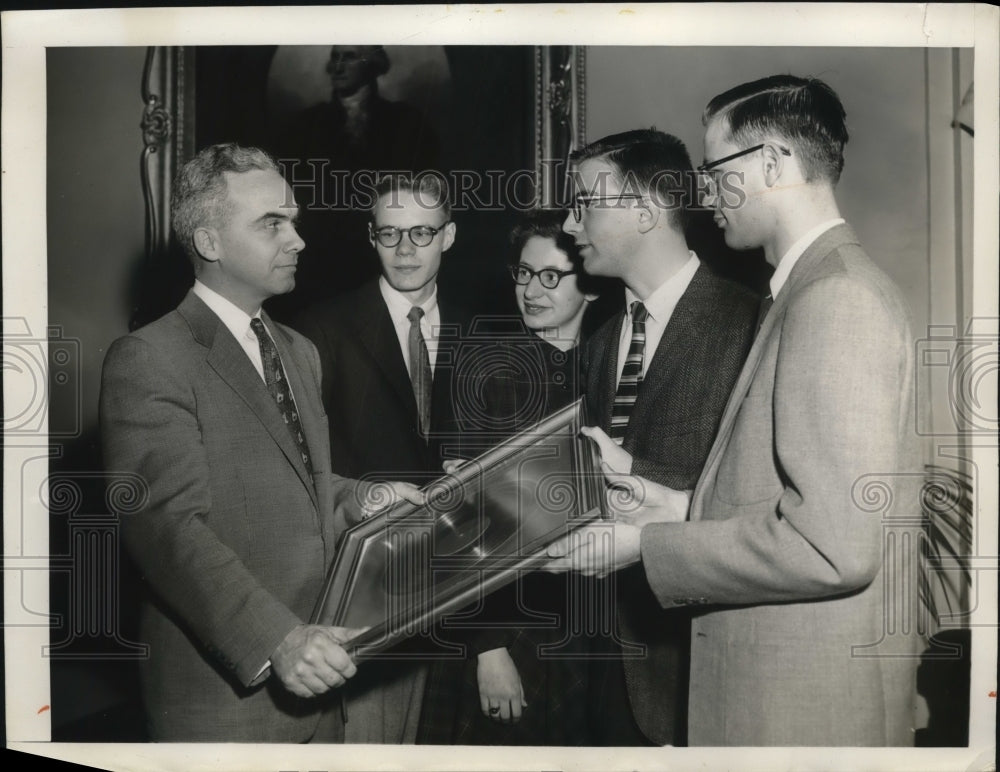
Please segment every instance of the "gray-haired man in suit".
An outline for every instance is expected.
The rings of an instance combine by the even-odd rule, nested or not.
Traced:
[[[149,659],[141,663],[141,683],[151,738],[158,741],[333,742],[344,737],[340,714],[323,695],[355,674],[355,666],[342,647],[352,631],[305,624],[321,588],[340,531],[363,516],[367,488],[331,474],[326,421],[320,399],[320,366],[315,348],[300,335],[273,321],[260,309],[264,299],[293,289],[298,255],[304,246],[295,229],[298,207],[272,159],[260,150],[228,144],[208,147],[185,165],[178,176],[172,200],[173,226],[195,269],[195,286],[175,311],[112,344],[105,360],[101,396],[101,431],[107,468],[139,475],[149,488],[145,508],[121,521],[124,544],[151,592],[142,612],[141,636],[152,646]],[[392,483],[395,493],[417,502],[421,496],[410,486]]]
[[[760,329],[729,402],[688,511],[686,494],[627,476],[613,478],[645,497],[644,505],[619,517],[612,551],[591,556],[559,546],[550,551],[561,563],[596,572],[639,563],[662,607],[693,606],[699,610],[693,620],[688,734],[691,745],[881,746],[913,744],[917,631],[890,618],[893,611],[909,611],[892,592],[916,594],[905,572],[917,555],[886,551],[907,541],[889,534],[882,511],[872,512],[859,488],[874,478],[897,507],[909,497],[907,482],[917,479],[910,410],[913,387],[912,345],[907,311],[898,288],[867,256],[842,218],[834,195],[847,139],[844,108],[836,94],[822,81],[782,75],[740,85],[712,99],[705,112],[705,171],[717,222],[730,246],[740,249],[761,247],[775,270]],[[599,432],[593,432],[613,466],[623,467],[618,448]]]

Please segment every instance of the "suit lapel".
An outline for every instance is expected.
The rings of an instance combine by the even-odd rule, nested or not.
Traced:
[[[323,457],[324,453],[318,449],[321,438],[316,436],[321,420],[314,407],[322,401],[313,378],[303,378],[303,373],[309,373],[309,365],[299,357],[292,347],[290,337],[286,331],[277,327],[267,315],[263,314],[264,321],[271,332],[290,386],[310,455],[313,460],[313,468],[318,469],[317,460]],[[314,485],[287,428],[282,421],[282,425],[289,441],[288,446],[292,454],[291,460],[298,474],[306,485],[315,504],[317,503]]]
[[[604,431],[610,431],[614,400],[617,389],[618,363],[618,351],[622,326],[626,323],[627,317],[623,308],[618,315],[608,322],[596,336],[596,349],[599,353],[595,363],[598,367],[597,376],[599,380],[597,391],[600,401],[597,407],[599,424]]]
[[[244,350],[217,316],[192,292],[185,299],[177,309],[187,319],[195,339],[209,349],[206,361],[227,384],[251,409],[271,436],[298,474],[315,502],[314,487],[290,434],[270,393]],[[302,380],[298,378],[291,385],[297,395]],[[288,347],[278,348],[283,360]],[[298,369],[285,365],[286,371]],[[273,324],[268,327],[274,332]]]
[[[445,428],[453,413],[451,381],[457,363],[458,351],[462,338],[462,321],[450,313],[450,306],[443,304],[439,297],[440,328],[437,332],[437,341],[438,345],[432,385],[431,424],[432,428],[441,429]]]
[[[725,408],[716,437],[703,470],[691,508],[692,519],[700,518],[704,493],[703,484],[706,480],[713,479],[721,457],[729,441],[741,406],[748,392],[763,358],[763,354],[773,337],[780,335],[780,324],[787,308],[798,288],[804,284],[823,260],[835,250],[847,243],[858,243],[853,231],[848,225],[838,225],[825,232],[809,246],[796,263],[759,330]]]
[[[709,289],[708,269],[701,264],[678,302],[663,333],[651,360],[637,397],[632,416],[640,415],[643,410],[655,405],[657,395],[661,388],[669,382],[677,365],[683,358],[685,352],[696,337],[696,329],[702,322],[708,309],[712,307],[705,297]],[[629,432],[633,426],[630,419]]]
[[[360,342],[373,361],[375,366],[383,373],[387,382],[403,403],[414,422],[418,420],[417,408],[412,385],[405,365],[398,338],[386,305],[376,282],[369,285],[358,297],[359,303],[350,316],[355,322],[355,330]]]

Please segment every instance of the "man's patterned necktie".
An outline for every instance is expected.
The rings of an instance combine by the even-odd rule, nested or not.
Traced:
[[[412,306],[407,316],[410,322],[410,327],[408,335],[408,344],[410,363],[410,377],[418,410],[421,434],[426,438],[429,432],[431,405],[432,374],[428,351],[420,327],[420,321],[424,314],[423,308],[417,306]]]
[[[645,323],[648,313],[642,302],[636,301],[631,305],[632,327],[632,334],[630,346],[625,360],[613,404],[610,437],[620,445],[624,440],[632,409],[635,403],[642,380],[642,375],[645,345]]]
[[[313,474],[312,464],[301,426],[299,416],[276,346],[259,318],[252,318],[251,328],[258,339],[267,388],[276,402],[283,419],[310,475]]]

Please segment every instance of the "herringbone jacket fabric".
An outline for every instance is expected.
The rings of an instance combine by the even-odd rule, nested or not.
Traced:
[[[121,519],[124,547],[138,566],[150,594],[142,609],[141,636],[150,646],[150,657],[141,663],[141,683],[151,738],[158,741],[303,742],[312,736],[329,699],[304,700],[291,695],[264,666],[278,645],[295,626],[308,620],[333,557],[337,537],[355,512],[354,484],[330,473],[327,425],[319,397],[319,363],[314,347],[300,335],[263,317],[276,345],[294,395],[313,464],[311,477],[275,402],[244,350],[219,318],[192,291],[175,311],[112,344],[104,362],[100,412],[105,468],[138,475],[149,488],[143,509]]]
[[[702,470],[728,398],[753,339],[759,299],[744,287],[717,277],[702,264],[696,272],[672,315],[649,365],[630,417],[622,447],[633,456],[632,473],[679,490],[692,489]],[[640,730],[653,744],[681,744],[685,738],[689,617],[684,611],[664,611],[652,594],[640,566],[632,566],[609,577],[623,643],[646,647],[643,655],[627,644],[626,649],[636,655],[624,658],[625,677],[633,715]],[[618,369],[618,342],[625,311],[605,323],[587,344],[586,397],[590,418],[605,431],[609,430]]]

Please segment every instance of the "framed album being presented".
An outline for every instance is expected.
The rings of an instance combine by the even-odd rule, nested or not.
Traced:
[[[520,573],[545,563],[545,548],[554,541],[605,515],[605,487],[595,444],[578,432],[582,424],[582,399],[573,403],[425,487],[426,504],[418,506],[403,501],[347,530],[313,615],[313,623],[368,629],[350,642],[356,660],[374,656],[417,632],[428,630],[444,616],[476,603],[481,597],[513,581]]]

